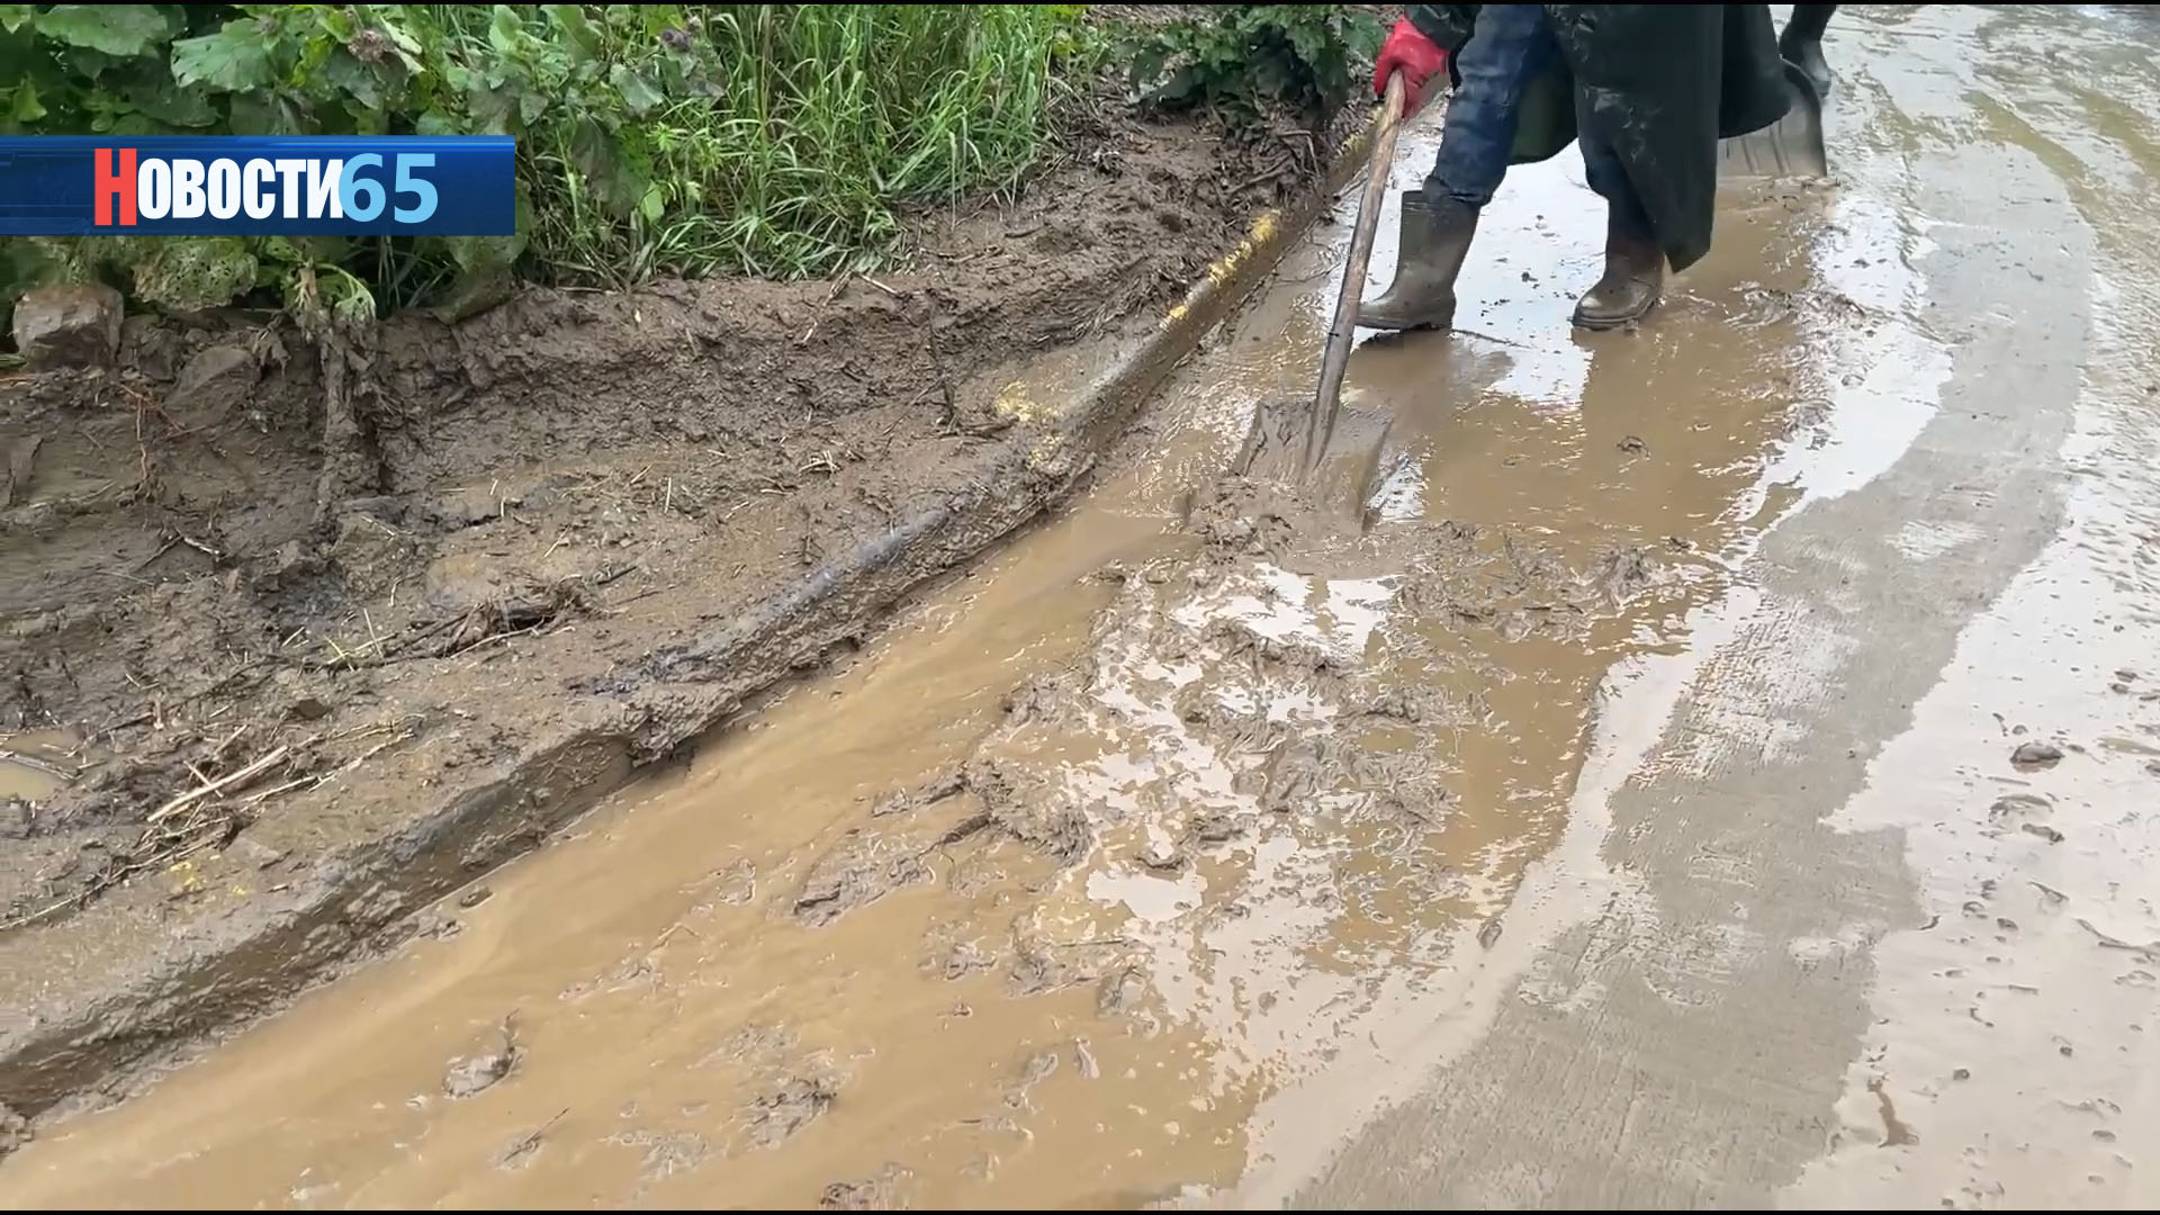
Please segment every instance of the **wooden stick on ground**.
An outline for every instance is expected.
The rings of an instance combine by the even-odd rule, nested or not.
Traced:
[[[245,766],[216,780],[177,795],[151,814],[145,821],[150,824],[161,822],[205,797],[212,796],[226,789],[239,787],[283,761],[290,754],[291,746],[281,745]]]

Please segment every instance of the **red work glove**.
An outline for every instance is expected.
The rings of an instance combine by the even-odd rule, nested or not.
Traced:
[[[1400,73],[1405,81],[1405,113],[1415,112],[1419,108],[1425,84],[1435,75],[1445,76],[1449,54],[1425,35],[1407,17],[1398,21],[1386,39],[1377,57],[1374,80],[1375,96],[1384,96],[1389,76]]]

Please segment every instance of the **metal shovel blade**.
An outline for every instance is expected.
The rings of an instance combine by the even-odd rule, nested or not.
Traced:
[[[1720,141],[1719,176],[1725,179],[1756,178],[1819,178],[1829,176],[1823,125],[1821,97],[1798,67],[1788,62],[1782,66],[1790,101],[1786,114],[1772,125],[1746,135]]]
[[[1314,421],[1315,403],[1309,399],[1287,398],[1261,401],[1234,471],[1255,483],[1269,485],[1301,499],[1311,509],[1324,515],[1362,522],[1368,501],[1378,491],[1383,455],[1393,416],[1349,407],[1341,408],[1317,460],[1309,470],[1304,467],[1306,443]]]

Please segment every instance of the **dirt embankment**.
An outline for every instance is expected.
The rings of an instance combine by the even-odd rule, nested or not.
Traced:
[[[921,548],[912,577],[972,555],[994,534],[941,534],[941,506],[967,494],[1011,501],[998,527],[1014,526],[1071,480],[1071,466],[1039,458],[1037,418],[999,393],[1017,359],[1120,336],[1237,243],[1253,213],[1308,186],[1332,137],[1226,140],[1207,127],[1098,117],[1018,202],[923,218],[910,270],[823,283],[671,282],[628,295],[534,291],[456,326],[404,316],[334,357],[285,325],[250,316],[129,320],[118,366],[0,378],[0,750],[0,886],[1,1103],[36,1109],[143,1050],[201,1028],[203,984],[219,988],[219,1016],[284,995],[294,975],[376,939],[423,899],[527,847],[624,777],[735,710],[760,687],[847,648],[908,585],[907,577],[842,587],[812,575],[876,544]],[[26,1050],[87,986],[120,987],[142,975],[93,1032]],[[235,948],[278,920],[293,926],[276,947]]]

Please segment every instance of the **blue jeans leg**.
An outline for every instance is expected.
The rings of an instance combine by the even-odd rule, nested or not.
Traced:
[[[1483,207],[1502,184],[1513,146],[1526,85],[1558,57],[1558,46],[1551,33],[1542,4],[1486,4],[1479,9],[1472,35],[1454,60],[1461,81],[1446,110],[1441,147],[1425,188],[1429,194],[1447,194],[1471,207]]]

